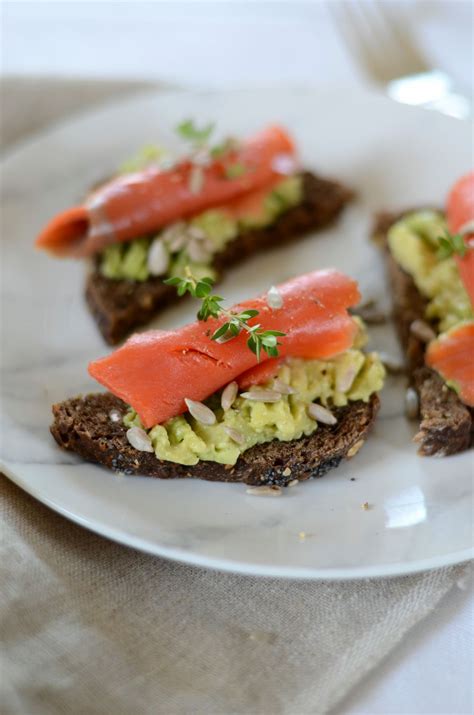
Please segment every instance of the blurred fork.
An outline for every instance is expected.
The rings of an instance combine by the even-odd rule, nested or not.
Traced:
[[[469,99],[453,91],[451,78],[443,72],[429,66],[411,37],[405,23],[393,14],[388,4],[383,0],[333,0],[328,4],[334,23],[354,58],[363,68],[366,74],[374,81],[385,86],[387,94],[397,101],[439,111],[457,118],[465,118],[470,115],[471,109]]]

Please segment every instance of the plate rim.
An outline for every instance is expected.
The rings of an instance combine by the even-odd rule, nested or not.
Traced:
[[[474,124],[474,117],[458,118],[419,106],[396,101],[382,91],[370,85],[339,83],[335,85],[305,85],[285,84],[277,87],[266,85],[252,87],[242,86],[228,89],[224,88],[182,87],[161,87],[153,86],[128,93],[91,106],[64,116],[16,141],[0,152],[0,167],[16,159],[16,155],[28,149],[37,142],[76,123],[90,119],[94,115],[127,105],[131,102],[163,97],[186,96],[200,96],[226,94],[235,95],[249,93],[284,93],[289,91],[297,93],[340,94],[353,95],[401,108],[405,111],[416,114],[423,112],[447,123]]]
[[[451,553],[444,557],[433,557],[412,562],[395,562],[390,564],[340,569],[313,569],[306,567],[275,567],[225,559],[221,557],[206,557],[178,547],[168,547],[159,545],[142,538],[127,534],[126,530],[108,527],[93,519],[87,519],[71,511],[49,498],[42,495],[40,490],[33,487],[0,460],[0,469],[7,478],[31,496],[66,519],[94,533],[111,541],[135,550],[172,561],[214,571],[266,578],[276,578],[292,580],[339,581],[351,581],[355,580],[406,576],[465,563],[474,559],[474,545],[468,549]]]

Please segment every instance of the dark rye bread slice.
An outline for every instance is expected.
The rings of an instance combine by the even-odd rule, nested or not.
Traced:
[[[473,443],[474,431],[474,411],[464,405],[454,391],[448,388],[440,376],[424,364],[425,344],[411,332],[410,327],[414,320],[426,320],[425,316],[426,300],[419,292],[411,277],[398,265],[388,249],[387,236],[390,226],[409,211],[398,213],[382,213],[377,216],[372,236],[383,247],[393,303],[393,315],[399,339],[405,353],[410,383],[417,391],[420,403],[420,429],[414,439],[419,445],[419,454],[427,456],[447,456],[468,449]]]
[[[448,387],[437,373],[426,367],[416,368],[413,374],[413,385],[419,394],[420,402],[420,429],[414,439],[420,446],[420,453],[424,455],[445,456],[463,451],[469,448],[473,440],[473,412],[466,407],[459,399],[455,392]]]
[[[64,449],[75,452],[88,461],[94,462],[128,475],[144,475],[159,478],[198,478],[212,481],[241,482],[251,485],[272,485],[287,486],[290,481],[321,477],[330,469],[338,466],[342,459],[354,456],[362,446],[379,410],[379,397],[374,394],[368,403],[359,401],[333,411],[338,420],[335,426],[319,425],[313,435],[289,442],[274,441],[251,448],[244,452],[233,467],[205,461],[191,467],[157,459],[154,454],[136,450],[129,443],[126,436],[126,428],[121,421],[113,422],[108,415],[113,408],[123,415],[127,410],[125,403],[110,393],[99,393],[71,399],[53,406],[54,421],[50,430],[59,445]]]
[[[288,210],[272,225],[265,228],[248,230],[242,233],[221,252],[215,255],[213,265],[219,275],[223,274],[225,270],[261,250],[271,248],[296,239],[308,231],[324,227],[336,219],[344,207],[353,197],[353,192],[338,183],[319,177],[306,171],[303,175],[303,201],[297,206]],[[85,295],[88,305],[105,340],[112,345],[117,344],[136,328],[150,321],[157,312],[168,305],[179,300],[174,287],[165,285],[161,277],[149,279],[143,282],[137,282],[125,280],[112,280],[102,276],[96,263],[87,278]]]

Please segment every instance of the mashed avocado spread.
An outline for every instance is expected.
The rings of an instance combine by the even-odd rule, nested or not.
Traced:
[[[438,332],[444,332],[461,322],[473,318],[473,313],[469,298],[459,275],[456,263],[453,257],[440,259],[437,254],[439,243],[438,239],[446,233],[446,224],[442,215],[434,211],[425,210],[409,214],[394,224],[388,232],[388,240],[390,251],[397,262],[413,279],[418,289],[428,300],[426,311],[426,318],[438,321]]]
[[[220,392],[211,396],[205,403],[216,413],[215,425],[207,426],[197,421],[188,413],[178,416],[152,428],[148,432],[157,458],[185,465],[193,465],[201,460],[212,461],[224,464],[235,464],[241,453],[253,446],[274,440],[288,441],[312,434],[318,427],[317,422],[308,415],[308,407],[314,400],[329,408],[347,405],[349,401],[363,400],[367,402],[372,394],[382,388],[385,371],[377,353],[366,354],[357,349],[351,349],[329,360],[308,360],[289,358],[280,367],[277,379],[293,388],[295,393],[282,396],[277,402],[269,403],[251,400],[238,396],[230,409],[224,412],[220,405]],[[127,427],[142,426],[136,413],[130,409],[123,419]],[[238,445],[229,435],[225,428],[237,431],[243,443]],[[260,389],[273,389],[272,380]]]
[[[237,236],[241,228],[260,227],[271,225],[285,211],[301,203],[303,193],[302,176],[296,175],[284,179],[271,190],[266,198],[260,215],[235,221],[217,208],[206,211],[187,222],[187,226],[197,228],[203,233],[212,254],[222,251],[228,242]],[[106,278],[121,280],[145,281],[151,276],[148,267],[148,253],[154,237],[145,237],[119,244],[114,244],[105,249],[100,258],[99,269]],[[184,267],[188,266],[196,277],[213,276],[214,272],[208,262],[199,262],[190,258],[185,247],[175,252],[170,252],[168,269],[165,274],[170,277],[184,275]]]

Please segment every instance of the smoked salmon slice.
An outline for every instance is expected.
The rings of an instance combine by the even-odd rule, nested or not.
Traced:
[[[209,208],[227,204],[248,193],[273,185],[275,179],[283,176],[281,167],[285,164],[285,158],[293,159],[295,151],[294,143],[285,130],[278,126],[270,126],[242,143],[241,147],[199,168],[186,159],[169,170],[150,168],[115,178],[92,193],[83,205],[68,209],[51,220],[37,238],[35,245],[56,255],[80,258],[93,255],[112,243],[131,240],[157,230],[173,222],[201,212]],[[200,185],[193,185],[193,172],[198,172]],[[238,168],[237,172],[231,173],[232,168]]]
[[[247,335],[242,333],[233,340],[219,344],[208,337],[224,322],[221,318],[192,323],[174,331],[151,331],[133,336],[120,348],[108,356],[90,363],[89,374],[110,391],[135,409],[145,427],[149,428],[186,411],[185,398],[201,401],[244,373],[259,365],[256,355],[247,348]],[[278,330],[286,333],[280,340],[279,355],[307,358],[328,358],[345,351],[352,345],[358,328],[346,309],[361,300],[356,282],[336,270],[324,270],[304,274],[277,287],[283,299],[283,308],[273,309],[267,305],[266,294],[233,307],[233,311],[238,312],[248,309],[257,309],[259,314],[250,324],[258,322],[264,330]],[[267,354],[261,354],[261,364],[270,359]]]
[[[461,278],[468,293],[471,303],[474,308],[474,171],[463,177],[456,183],[448,196],[446,210],[449,230],[453,234],[460,233],[464,234],[467,251],[463,257],[455,255],[456,260]]]
[[[222,208],[230,217],[237,221],[244,219],[258,221],[264,215],[265,201],[270,191],[281,182],[281,176],[276,176],[269,182],[263,186],[236,198],[227,204]]]
[[[474,407],[474,321],[457,326],[430,343],[426,353],[426,363],[440,374],[446,381],[450,381],[455,385],[461,400],[469,406]]]
[[[257,385],[261,385],[277,375],[282,360],[278,358],[271,358],[263,362],[262,362],[246,371],[237,378],[238,385],[241,390],[246,390],[251,387]]]

